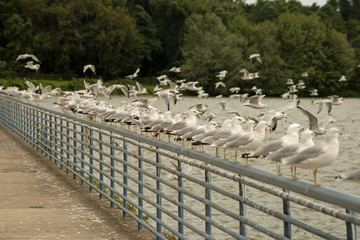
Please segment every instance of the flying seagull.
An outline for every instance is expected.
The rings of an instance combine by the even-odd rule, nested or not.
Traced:
[[[83,74],[84,72],[84,75],[88,68],[89,69],[96,75],[95,68],[95,66],[90,64],[89,64],[87,66],[86,64],[83,68]]]
[[[40,63],[41,63],[37,57],[35,55],[31,54],[22,54],[20,55],[19,55],[15,61],[16,62],[19,60],[29,58],[31,58],[36,61]]]
[[[309,125],[309,129],[314,132],[315,135],[322,135],[326,133],[327,131],[324,127],[329,123],[335,119],[329,114],[323,119],[320,122],[314,115],[308,111],[299,106],[297,106],[297,110],[298,108],[304,115],[308,117]]]
[[[255,58],[259,63],[263,63],[262,62],[260,55],[261,54],[256,53],[255,54],[251,54],[249,58],[251,59]]]
[[[130,75],[124,77],[126,78],[133,79],[137,77],[140,70],[140,68],[136,68],[138,69],[135,71],[136,72]]]

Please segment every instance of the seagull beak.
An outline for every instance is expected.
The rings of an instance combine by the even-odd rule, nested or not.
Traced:
[[[304,127],[300,127],[300,131],[304,131],[306,129]]]
[[[339,132],[339,135],[342,135],[342,132]]]

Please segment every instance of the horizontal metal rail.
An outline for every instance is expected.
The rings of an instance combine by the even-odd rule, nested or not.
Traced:
[[[180,239],[192,239],[200,237],[206,239],[225,239],[230,237],[235,239],[262,238],[266,236],[276,239],[288,239],[295,238],[293,228],[298,228],[304,238],[319,237],[329,239],[356,239],[356,225],[360,225],[360,218],[353,213],[360,212],[360,197],[339,190],[316,186],[300,181],[293,181],[289,178],[256,168],[250,168],[231,160],[227,160],[174,143],[162,141],[117,127],[89,120],[73,115],[45,108],[0,94],[0,122],[16,133],[26,142],[41,152],[52,161],[81,182],[88,185],[90,191],[97,191],[100,197],[110,200],[110,207],[120,207],[124,217],[131,217],[137,221],[139,230],[145,227],[156,235],[158,239],[166,239],[170,234]],[[314,224],[292,213],[305,210],[314,215],[322,214],[325,219],[322,224]],[[191,173],[184,170],[185,166],[192,167]],[[174,169],[172,163],[178,166]],[[332,223],[332,227],[325,226]]]

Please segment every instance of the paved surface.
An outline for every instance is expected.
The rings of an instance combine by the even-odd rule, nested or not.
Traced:
[[[73,180],[71,174],[67,174],[56,165],[31,147],[0,123],[0,239],[117,239],[125,240],[136,239],[156,239],[148,230],[137,231],[137,222],[131,219],[123,220],[121,210],[110,207],[110,202],[104,199],[100,201],[97,193],[90,193],[87,186],[81,185],[79,181]]]

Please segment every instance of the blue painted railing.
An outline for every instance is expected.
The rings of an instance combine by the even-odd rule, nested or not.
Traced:
[[[100,198],[108,198],[111,207],[117,207],[122,210],[123,217],[131,217],[137,221],[139,230],[147,227],[159,240],[174,236],[180,239],[262,239],[268,237],[276,239],[312,239],[316,238],[337,239],[357,239],[356,226],[360,224],[360,219],[355,213],[360,213],[360,197],[337,190],[319,187],[262,170],[242,165],[231,160],[227,160],[174,143],[158,140],[138,133],[125,130],[120,126],[114,126],[87,120],[72,114],[66,114],[2,95],[0,95],[0,121],[56,164],[70,173],[83,184],[89,185],[89,191],[98,191]],[[185,167],[193,167],[191,172],[185,171]],[[171,167],[171,162],[175,164],[176,168]]]

